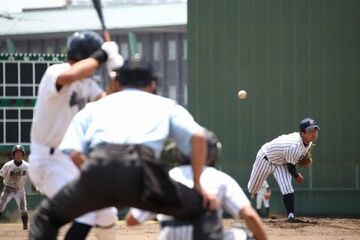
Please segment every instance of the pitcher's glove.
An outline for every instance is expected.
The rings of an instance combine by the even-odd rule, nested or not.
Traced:
[[[299,160],[298,164],[300,167],[309,168],[312,164],[312,160],[313,162],[312,157],[311,151],[312,150],[308,151],[306,155],[301,159]]]

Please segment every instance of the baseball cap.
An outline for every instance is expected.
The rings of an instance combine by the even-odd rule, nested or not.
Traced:
[[[306,131],[316,128],[320,130],[319,126],[318,125],[314,119],[308,118],[306,118],[302,120],[299,125],[300,131]]]
[[[145,86],[151,82],[154,78],[153,69],[151,64],[141,59],[137,59],[133,60],[126,60],[121,68],[120,67],[117,71],[116,79],[122,84],[127,85]]]

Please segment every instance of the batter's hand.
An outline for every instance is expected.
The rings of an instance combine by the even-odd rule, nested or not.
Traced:
[[[213,210],[218,209],[220,206],[220,202],[216,195],[210,194],[204,191],[200,185],[195,185],[194,188],[194,190],[198,192],[202,197],[203,201],[203,207],[206,208]]]
[[[108,42],[104,42],[101,47],[107,54],[108,56],[107,64],[106,64],[109,70],[110,71],[119,68],[123,65],[124,61],[123,57],[119,54],[119,48],[116,42],[112,41]]]
[[[296,182],[300,184],[303,184],[304,182],[304,178],[299,172],[298,175],[296,178]]]

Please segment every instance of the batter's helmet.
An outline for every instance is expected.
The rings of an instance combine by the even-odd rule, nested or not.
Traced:
[[[150,63],[147,62],[140,59],[137,60],[126,60],[121,68],[117,70],[117,73],[116,78],[119,82],[121,84],[125,86],[142,87],[150,85],[153,80],[157,78],[153,74],[153,69]]]
[[[76,32],[70,36],[67,42],[67,58],[70,60],[75,61],[79,61],[88,57],[97,50],[100,49],[102,44],[103,44],[103,40],[101,36],[97,33],[92,31],[86,31],[84,32]]]
[[[12,149],[12,155],[15,155],[16,150],[17,151],[21,151],[23,155],[23,157],[26,153],[25,149],[22,145],[18,144],[19,145],[15,145]]]

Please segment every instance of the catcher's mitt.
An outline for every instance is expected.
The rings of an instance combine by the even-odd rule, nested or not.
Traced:
[[[306,155],[301,159],[299,160],[298,164],[300,167],[309,168],[312,164],[312,160],[313,162],[312,157],[311,151],[312,150],[308,151]]]

